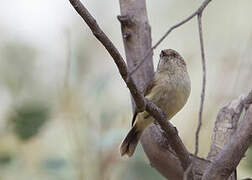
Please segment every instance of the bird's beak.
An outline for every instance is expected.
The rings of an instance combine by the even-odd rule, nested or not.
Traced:
[[[166,53],[162,50],[160,54],[160,58],[161,57],[165,56]]]

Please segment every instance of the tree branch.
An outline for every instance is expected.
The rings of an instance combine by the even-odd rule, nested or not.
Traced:
[[[246,112],[245,117],[245,118],[240,124],[238,128],[229,141],[225,146],[223,151],[218,154],[216,158],[215,158],[207,169],[205,173],[204,172],[203,180],[213,180],[211,179],[220,180],[227,179],[230,175],[235,169],[244,155],[246,151],[252,142],[252,105],[250,105]]]
[[[142,58],[147,50],[151,48],[151,29],[149,25],[148,20],[145,0],[132,1],[130,0],[119,0],[120,6],[121,15],[117,16],[117,17],[121,24],[121,29],[123,40],[124,47],[128,70],[129,72],[138,62],[138,60]],[[136,84],[138,89],[142,92],[147,82],[153,77],[154,73],[154,69],[153,65],[152,56],[149,56],[147,61],[142,65],[140,70],[131,76]],[[132,107],[134,113],[135,107],[134,99],[130,99],[132,100]]]
[[[200,106],[199,115],[198,126],[196,132],[195,139],[195,153],[193,154],[197,155],[198,154],[199,144],[199,135],[200,129],[202,125],[203,106],[204,104],[205,95],[206,79],[206,65],[204,49],[203,37],[202,30],[202,21],[201,23],[202,12],[200,12],[197,17],[198,17],[198,27],[199,31],[200,45],[201,50],[202,64],[203,77],[202,80],[202,88],[201,97]]]
[[[96,22],[96,21],[84,6],[79,0],[69,0],[72,5],[78,13],[83,19],[87,24],[92,31],[94,35],[103,45],[107,50],[112,57],[118,68],[121,75],[123,79],[127,85],[135,101],[138,111],[146,110],[149,114],[155,118],[162,128],[170,141],[169,141],[171,146],[176,153],[179,159],[184,170],[190,165],[191,161],[189,154],[184,145],[179,137],[176,129],[167,119],[165,113],[154,104],[147,100],[143,96],[137,88],[133,80],[129,74],[125,63],[122,57],[119,52],[110,40],[100,28]]]
[[[213,128],[212,140],[210,150],[207,159],[212,160],[218,155],[218,153],[222,151],[227,143],[231,137],[235,132],[237,128],[240,117],[244,106],[244,101],[250,96],[248,96],[243,95],[238,98],[230,102],[220,109],[216,119],[214,129]]]
[[[232,101],[220,109],[220,110],[216,119],[215,124],[212,135],[212,139],[210,151],[209,151],[207,159],[212,160],[222,151],[232,135],[233,135],[237,128],[238,124],[244,105],[245,100],[250,96],[247,96],[243,95],[238,98]],[[229,178],[229,180],[235,180],[237,179],[235,171]]]
[[[150,48],[139,62],[140,63],[136,65],[135,68],[130,71],[129,75],[131,76],[134,72],[138,70],[141,65],[147,60],[150,55],[152,55],[153,50],[157,48],[160,43],[161,45],[161,43],[172,31],[173,30],[188,22],[194,17],[199,14],[202,14],[203,11],[206,7],[211,1],[212,0],[205,0],[195,12],[194,12],[189,16],[180,22],[176,24],[169,28],[166,32],[151,49]]]

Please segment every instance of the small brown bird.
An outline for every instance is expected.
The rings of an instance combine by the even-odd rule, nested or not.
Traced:
[[[162,51],[161,50],[159,63],[157,69],[153,78],[147,85],[144,91],[144,96],[149,100],[155,104],[160,108],[165,111],[169,120],[179,111],[180,111],[187,101],[190,93],[191,88],[190,83],[190,79],[186,68],[186,64],[182,57],[175,50],[167,49]],[[146,111],[142,112],[143,113],[134,114],[132,121],[132,127],[131,129],[122,143],[120,149],[121,156],[126,154],[130,157],[132,156],[135,150],[141,136],[143,132],[150,124],[154,122],[153,117],[149,115]]]

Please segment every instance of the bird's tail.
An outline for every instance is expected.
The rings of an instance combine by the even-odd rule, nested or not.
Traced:
[[[130,157],[134,154],[136,147],[142,134],[143,131],[144,130],[137,127],[137,123],[136,122],[129,132],[126,137],[123,141],[120,147],[120,152],[122,157],[123,156],[126,154]]]

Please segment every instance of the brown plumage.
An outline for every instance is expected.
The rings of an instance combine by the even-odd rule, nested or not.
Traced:
[[[157,69],[153,78],[147,85],[144,91],[144,96],[160,108],[166,112],[168,119],[170,119],[183,107],[187,100],[189,96],[190,92],[190,80],[187,71],[185,62],[181,56],[175,51],[171,49],[161,51],[159,63]],[[127,154],[129,157],[132,156],[143,132],[154,120],[146,111],[142,112],[143,113],[134,114],[132,121],[132,127],[131,129],[122,143],[120,149],[121,156]]]

